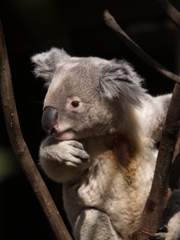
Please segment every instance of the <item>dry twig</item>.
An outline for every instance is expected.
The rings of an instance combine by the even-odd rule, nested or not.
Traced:
[[[169,187],[170,187],[172,191],[177,187],[178,179],[179,181],[180,171],[180,137],[179,137],[176,143],[174,152],[171,166],[169,177]]]
[[[165,12],[178,27],[180,28],[180,14],[172,5],[168,0],[156,0],[156,1]]]
[[[16,156],[22,168],[34,191],[45,213],[48,220],[57,239],[58,240],[68,240],[72,239],[68,232],[60,215],[53,201],[47,188],[38,171],[30,154],[27,146],[22,136],[17,113],[12,84],[9,63],[8,58],[4,36],[2,26],[0,21],[0,86],[2,102],[6,124],[9,136],[10,141]]]
[[[172,161],[169,177],[169,187],[173,190],[177,187],[177,183],[179,179],[180,173],[180,136],[175,146],[175,148]],[[156,1],[165,12],[176,25],[180,28],[180,14],[172,5],[168,0],[156,0]]]
[[[180,77],[175,74],[170,72],[167,70],[161,65],[147,54],[130,38],[122,29],[116,22],[113,16],[107,11],[105,11],[104,14],[104,18],[106,23],[118,36],[129,48],[145,62],[150,66],[160,73],[164,76],[175,82],[180,83]]]

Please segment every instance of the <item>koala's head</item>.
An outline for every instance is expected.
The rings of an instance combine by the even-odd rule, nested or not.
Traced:
[[[107,133],[113,133],[117,130],[119,130],[121,121],[128,121],[124,115],[127,110],[127,106],[140,106],[142,97],[145,91],[140,85],[142,80],[134,71],[132,67],[127,62],[123,61],[112,60],[110,61],[94,57],[83,58],[71,57],[63,50],[52,48],[50,51],[38,54],[32,57],[32,60],[35,65],[35,69],[34,71],[36,76],[44,78],[45,81],[45,85],[48,89],[44,102],[42,121],[42,125],[44,129],[48,134],[52,134],[56,139],[61,140],[80,139],[93,136],[103,135]]]

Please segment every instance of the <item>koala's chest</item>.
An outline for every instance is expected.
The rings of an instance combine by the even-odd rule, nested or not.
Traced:
[[[150,166],[141,166],[140,162],[144,157],[141,155],[136,155],[132,146],[127,143],[125,139],[115,139],[115,143],[114,141],[103,147],[97,144],[93,145],[94,149],[87,150],[91,157],[90,165],[85,171],[79,180],[75,185],[70,187],[67,191],[69,196],[67,204],[71,205],[73,208],[66,207],[72,209],[76,208],[77,212],[73,215],[71,212],[69,218],[75,219],[82,209],[93,207],[101,210],[109,215],[114,226],[117,226],[118,230],[121,221],[121,226],[125,228],[132,223],[132,227],[138,224],[138,221],[150,188],[154,169]],[[147,176],[143,177],[143,171],[148,171],[152,172]]]
[[[134,178],[135,174],[136,174],[139,163],[140,149],[138,142],[131,141],[124,137],[120,135],[115,137],[111,139],[102,140],[91,142],[88,144],[84,143],[85,150],[89,153],[90,157],[90,164],[85,178],[91,176],[95,178],[100,175],[106,175],[114,173],[116,175],[120,175],[130,181]]]
[[[131,159],[127,151],[126,146],[122,146],[122,148],[116,149],[108,149],[104,152],[100,154],[93,159],[92,164],[84,173],[78,187],[77,192],[77,197],[82,200],[82,204],[86,206],[93,206],[102,209],[102,211],[107,211],[107,208],[111,213],[118,210],[120,211],[119,207],[116,205],[120,205],[129,210],[129,205],[132,200],[136,202],[140,188],[139,184],[138,171],[138,161],[135,157]],[[139,198],[137,206],[141,201]]]

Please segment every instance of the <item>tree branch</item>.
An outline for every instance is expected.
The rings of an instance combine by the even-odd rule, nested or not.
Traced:
[[[139,230],[136,233],[134,239],[143,240],[148,239],[148,236],[155,234],[158,228],[161,224],[163,212],[166,206],[168,197],[169,173],[174,150],[175,142],[180,124],[180,85],[176,84],[174,89],[173,94],[168,111],[165,123],[163,128],[161,141],[155,171],[154,177],[151,190],[144,209],[143,213],[141,217]]]
[[[7,128],[10,141],[16,156],[22,168],[34,191],[45,213],[48,220],[57,239],[58,240],[68,240],[72,239],[68,232],[60,215],[53,201],[47,188],[38,171],[30,154],[27,146],[22,136],[17,113],[12,84],[9,64],[3,30],[0,20],[0,89],[1,95],[4,114]]]
[[[169,188],[170,186],[171,190],[175,190],[173,189],[177,188],[177,184],[179,179],[180,173],[180,152],[179,152],[171,166],[169,180]]]
[[[167,78],[175,82],[180,83],[180,77],[175,74],[170,72],[167,70],[161,65],[147,54],[130,38],[122,29],[116,22],[113,16],[106,10],[104,13],[104,18],[106,23],[118,36],[129,48],[145,62],[150,66]]]
[[[134,237],[135,240],[143,240],[148,239],[149,235],[154,235],[160,225],[162,218],[163,212],[167,203],[168,195],[168,185],[170,184],[172,190],[177,182],[179,172],[177,168],[180,164],[179,155],[177,155],[176,159],[173,164],[171,169],[170,182],[169,177],[170,168],[174,150],[176,136],[179,128],[180,122],[180,85],[176,83],[174,90],[171,102],[169,108],[165,124],[163,129],[161,142],[156,165],[154,177],[151,190],[144,209],[143,213],[141,217],[139,229],[136,233]],[[166,77],[180,84],[180,77],[168,71],[162,66],[148,55],[134,42],[128,36],[115,21],[108,11],[105,11],[104,16],[106,23],[120,38],[125,44],[145,62],[150,66]],[[172,178],[173,174],[172,174],[176,168],[175,177]],[[175,17],[179,16],[179,12]],[[172,10],[170,15],[172,15]]]
[[[169,181],[169,188],[170,186],[171,190],[173,190],[177,187],[178,179],[179,181],[180,171],[180,137],[179,137],[176,143],[174,152],[171,166],[170,170]]]
[[[173,6],[168,0],[156,0],[156,1],[165,12],[171,19],[176,25],[176,26],[180,28],[180,14]]]

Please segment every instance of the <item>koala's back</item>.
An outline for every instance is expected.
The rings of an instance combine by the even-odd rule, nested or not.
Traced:
[[[88,169],[85,170],[82,175],[72,182],[64,185],[64,199],[66,211],[72,226],[74,227],[79,214],[85,209],[94,208],[106,213],[109,216],[113,226],[117,233],[121,235],[123,239],[128,239],[137,228],[142,211],[146,200],[149,193],[153,175],[156,156],[156,151],[155,149],[152,155],[152,149],[146,147],[136,155],[131,154],[130,146],[131,144],[128,140],[121,136],[117,136],[110,143],[106,145],[107,137],[105,141],[101,138],[97,139],[93,138],[84,143],[85,150],[90,153],[92,157],[90,161]]]

